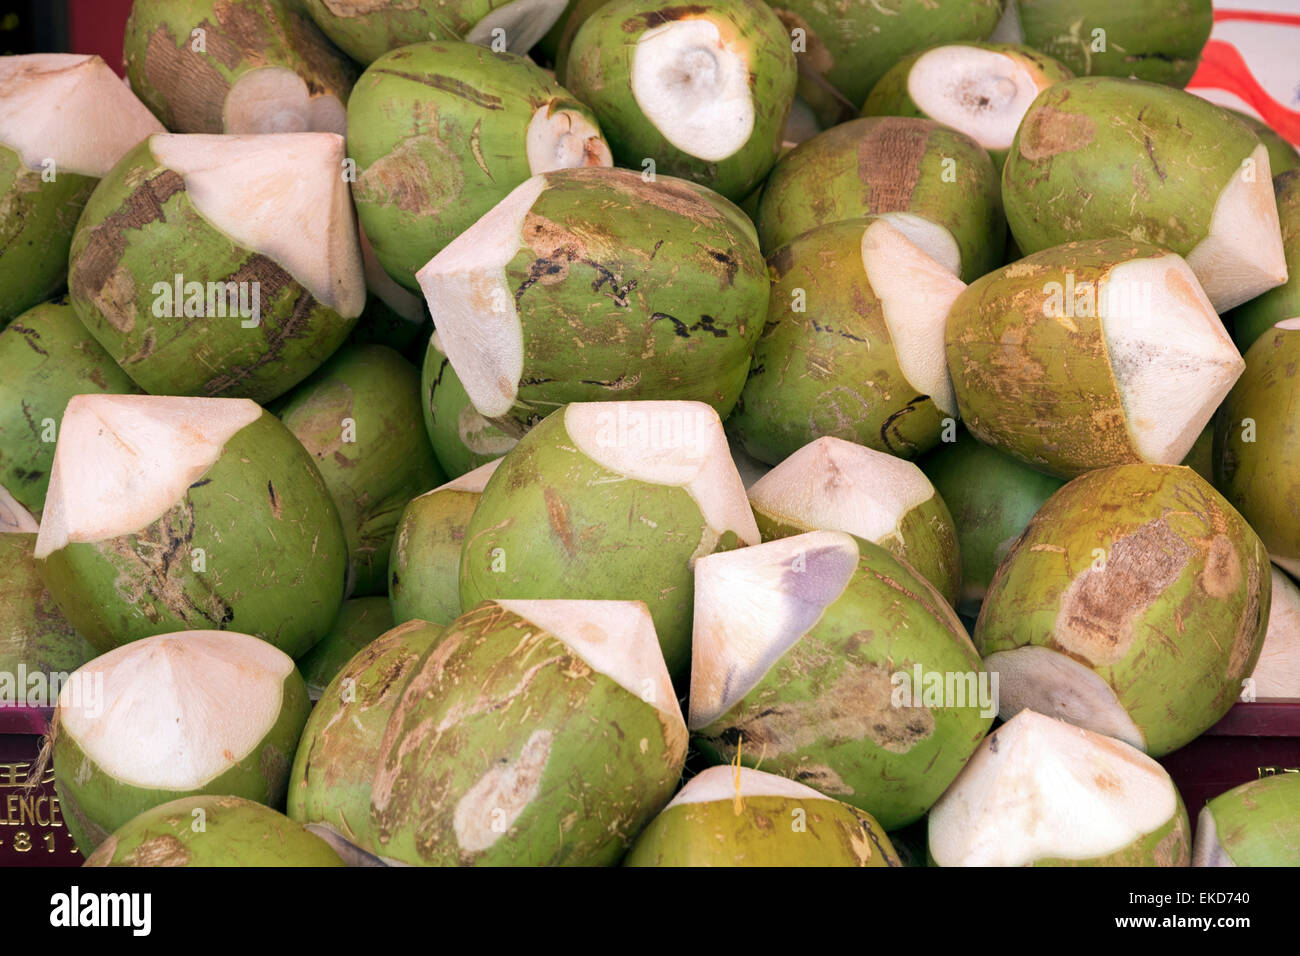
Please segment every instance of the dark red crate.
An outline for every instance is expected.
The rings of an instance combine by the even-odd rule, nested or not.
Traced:
[[[38,785],[29,789],[27,785],[30,773],[38,758],[51,711],[47,708],[0,706],[0,866],[79,866],[84,860],[64,825],[53,783],[53,767],[47,766]]]

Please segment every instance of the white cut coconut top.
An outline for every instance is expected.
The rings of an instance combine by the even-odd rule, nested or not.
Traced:
[[[719,535],[732,530],[743,544],[757,544],[760,536],[716,410],[704,403],[683,401],[620,402],[571,403],[563,410],[565,429],[579,451],[605,469],[631,479],[684,489],[698,505],[706,525]]]
[[[1208,804],[1202,807],[1198,818],[1191,863],[1192,867],[1236,867],[1235,863],[1224,849],[1218,838],[1216,821]]]
[[[490,47],[498,36],[504,39],[510,52],[525,55],[545,35],[565,11],[567,0],[512,0],[494,7],[465,34],[464,41]],[[384,0],[379,6],[390,6],[388,0]]]
[[[503,459],[498,458],[464,474],[427,493],[432,494],[444,490],[450,490],[481,493]]]
[[[784,653],[804,636],[843,592],[855,572],[861,555],[851,535],[830,531],[815,531],[737,550],[709,555],[696,561],[689,722],[692,731],[707,726],[746,695]]]
[[[182,791],[198,788],[244,759],[260,744],[281,716],[284,680],[295,667],[291,658],[270,644],[252,636],[228,631],[189,631],[144,638],[111,651],[77,670],[60,692],[57,713],[61,732],[71,735],[83,752],[113,778],[138,787]]]
[[[71,542],[94,542],[138,531],[163,516],[218,459],[226,442],[264,413],[252,400],[94,394],[74,396],[66,408],[58,435],[43,520],[34,553],[41,560]]]
[[[749,497],[753,509],[812,528],[847,532],[878,544],[890,538],[902,540],[900,525],[906,515],[935,496],[935,490],[920,468],[910,462],[839,438],[824,436],[796,451],[750,488]]]
[[[605,675],[676,722],[682,723],[683,719],[648,608],[642,601],[588,600],[498,600],[497,604],[545,630],[561,641],[596,671]]]
[[[240,245],[271,258],[301,283],[317,300],[347,318],[359,316],[365,305],[366,286],[358,231],[348,185],[343,179],[344,139],[334,133],[303,133],[252,135],[158,134],[149,143],[156,160],[183,176],[188,198],[208,221]]]
[[[961,251],[951,231],[945,226],[913,213],[895,211],[879,214],[877,218],[885,220],[915,245],[955,276],[960,276],[961,266]]]
[[[560,169],[592,166],[611,167],[613,163],[611,152],[598,127],[579,112],[571,109],[554,110],[550,104],[537,108],[526,131],[526,152],[530,173],[538,174]]]
[[[39,531],[39,524],[26,508],[20,504],[4,486],[0,485],[0,533],[35,533]]]
[[[1152,759],[1122,742],[1025,710],[985,738],[961,773],[929,813],[929,849],[937,863],[944,866],[1022,866],[1041,858],[1089,859],[1115,852],[1167,824],[1176,813],[1177,795],[1168,774]]]
[[[414,324],[422,324],[424,320],[424,304],[422,299],[393,280],[382,267],[364,231],[359,228],[358,233],[363,260],[364,275],[367,289],[399,316]]]
[[[1300,589],[1284,574],[1276,568],[1272,568],[1272,588],[1271,607],[1266,634],[1257,664],[1252,674],[1255,696],[1263,698],[1300,698]]]
[[[923,54],[915,61],[907,77],[908,94],[919,109],[937,122],[963,132],[989,150],[1008,149],[1025,113],[1040,91],[1050,84],[1040,71],[1016,56],[1004,52],[958,44],[938,47]]]
[[[0,57],[0,141],[19,153],[26,168],[41,171],[46,160],[54,160],[54,175],[64,171],[101,179],[131,149],[152,133],[163,132],[163,126],[99,56],[72,54],[39,54]]]
[[[830,800],[831,798],[805,785],[784,777],[744,767],[727,765],[710,767],[689,780],[665,808],[665,811],[677,805],[716,802],[733,802],[738,792],[742,798],[783,797],[800,800]]]

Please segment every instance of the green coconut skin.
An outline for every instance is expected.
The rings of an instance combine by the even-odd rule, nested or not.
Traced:
[[[41,171],[28,169],[17,151],[0,142],[0,328],[15,317],[59,292],[67,278],[68,252],[77,222],[98,181],[94,178],[57,169],[53,182],[43,182]]]
[[[1255,132],[1268,151],[1270,162],[1270,169],[1275,179],[1283,173],[1295,169],[1300,169],[1300,154],[1296,147],[1265,123],[1251,115],[1233,109],[1225,108],[1227,112],[1243,122]]]
[[[420,621],[413,621],[390,630],[373,640],[350,659],[329,683],[307,721],[294,760],[287,797],[287,814],[295,821],[329,826],[346,840],[370,852],[379,852],[370,830],[371,781],[381,753],[386,726],[415,668],[440,638],[443,628]]]
[[[1046,475],[979,441],[963,430],[952,443],[943,443],[918,463],[948,508],[955,528],[961,563],[961,590],[956,606],[960,613],[975,616],[997,569],[1010,547],[1045,501],[1064,484],[1061,479]]]
[[[431,340],[424,359],[421,381],[423,418],[427,435],[441,468],[451,480],[504,455],[518,441],[477,412],[449,360]]]
[[[283,807],[294,755],[310,710],[306,684],[296,668],[285,674],[279,718],[259,743],[249,752],[223,772],[191,790],[171,791],[141,787],[113,778],[85,753],[76,740],[59,724],[56,710],[53,751],[56,789],[67,827],[79,850],[87,857],[116,831],[143,812],[180,798],[207,795],[241,797],[272,808]]]
[[[345,104],[357,70],[325,37],[295,3],[279,0],[151,0],[135,4],[126,26],[123,54],[132,91],[173,133],[226,133],[225,102],[230,89],[248,72],[265,67],[282,67],[294,71],[305,81],[310,95],[331,94]],[[195,51],[194,29],[204,30],[206,52]]]
[[[226,795],[207,795],[180,799],[153,808],[137,816],[108,837],[85,862],[86,867],[340,867],[345,865],[334,850],[322,839],[276,811],[252,801]],[[203,829],[195,831],[201,819]]]
[[[982,656],[1031,646],[1051,649],[1092,670],[1109,686],[1143,738],[1142,750],[1157,757],[1180,747],[1213,725],[1229,710],[1258,659],[1268,621],[1271,593],[1269,558],[1253,529],[1209,483],[1187,467],[1139,464],[1095,470],[1066,484],[1041,507],[1009,552],[990,585],[973,636]]]
[[[46,430],[47,419],[58,424],[69,400],[77,394],[98,393],[129,394],[140,390],[87,331],[67,302],[49,302],[26,311],[0,332],[0,367],[6,371],[0,382],[0,482],[20,504],[36,515],[43,510],[54,454],[54,429]]]
[[[432,325],[427,316],[416,322],[400,314],[389,306],[377,295],[372,292],[367,295],[366,305],[347,340],[349,345],[384,345],[417,362],[423,354],[433,330]]]
[[[387,597],[380,596],[358,598],[345,601],[329,633],[296,663],[307,684],[310,696],[316,700],[342,668],[375,639],[392,628],[394,624]]]
[[[808,632],[787,650],[745,696],[707,725],[693,729],[692,743],[714,764],[734,762],[738,749],[741,764],[791,778],[869,813],[887,830],[897,829],[921,817],[953,781],[991,726],[992,716],[981,716],[979,703],[967,701],[967,706],[893,707],[891,675],[899,671],[911,675],[917,663],[927,672],[983,672],[980,660],[955,612],[926,580],[882,548],[858,540],[860,560],[853,577]]]
[[[987,151],[966,135],[928,120],[912,117],[870,117],[845,122],[797,146],[780,160],[768,178],[761,198],[756,224],[762,248],[769,253],[816,226],[863,216],[894,212],[909,212],[949,229],[960,252],[960,278],[968,283],[998,266],[1004,248],[1005,224],[1000,206],[997,172]]]
[[[566,86],[597,113],[618,165],[639,170],[647,157],[654,160],[657,172],[698,182],[739,203],[760,183],[778,159],[784,126],[794,96],[797,74],[789,36],[769,6],[761,0],[712,0],[688,6],[674,5],[664,0],[613,0],[600,6],[577,31],[570,48],[564,74]],[[638,41],[648,31],[685,18],[713,21],[722,37],[748,60],[749,90],[754,106],[754,127],[745,143],[727,158],[711,162],[674,147],[639,108],[631,86],[632,66]]]
[[[1209,483],[1213,484],[1214,480],[1213,473],[1214,464],[1213,443],[1214,427],[1212,421],[1198,436],[1191,449],[1180,464],[1190,467]]]
[[[1133,259],[1158,259],[1171,255],[1161,248],[1124,239],[1103,239],[1070,243],[1027,256],[970,284],[954,301],[947,320],[946,345],[949,368],[963,423],[974,437],[1039,470],[1068,479],[1092,469],[1141,461],[1111,365],[1100,316],[1075,314],[1066,323],[1046,314],[1048,283],[1064,288],[1071,273],[1075,288],[1104,281],[1114,267]]]
[[[842,220],[815,227],[767,256],[771,285],[766,324],[757,340],[749,375],[727,427],[753,457],[774,465],[821,436],[833,436],[909,459],[939,443],[947,416],[930,397],[919,393],[903,374],[880,301],[868,281],[861,250],[862,235],[875,217]]]
[[[415,865],[611,865],[619,861],[638,832],[667,803],[676,788],[684,764],[687,744],[685,727],[591,666],[553,635],[495,603],[486,602],[457,619],[414,671],[390,719],[371,793],[371,822],[381,857]],[[517,773],[507,789],[486,789],[509,806],[502,831],[489,845],[462,846],[457,832],[458,810],[487,821],[491,809],[473,794],[489,774]],[[502,720],[505,710],[528,718]]]
[[[870,814],[834,800],[763,796],[743,798],[740,814],[730,800],[678,804],[665,810],[648,825],[623,861],[623,866],[680,867],[784,866],[811,867],[897,867],[902,865],[886,833]],[[802,821],[803,830],[795,830],[792,825],[797,817]]]
[[[386,595],[388,562],[401,511],[412,498],[446,482],[423,428],[419,372],[399,354],[383,345],[344,348],[299,387],[275,411],[311,455],[338,510],[348,540],[351,593],[358,596]]]
[[[1300,169],[1293,169],[1274,177],[1274,186],[1289,280],[1234,309],[1224,318],[1238,347],[1244,354],[1254,342],[1279,321],[1300,316]]]
[[[1195,71],[1213,25],[1211,0],[1150,0],[1139,5],[1123,0],[1008,0],[1017,4],[1023,42],[1060,60],[1078,75],[1135,76],[1139,79],[1180,88],[1185,86]],[[1104,29],[1105,51],[1093,51],[1095,29]]]
[[[75,629],[60,610],[40,578],[32,553],[36,538],[34,533],[0,533],[0,592],[5,598],[0,604],[0,674],[10,675],[16,683],[20,667],[30,674],[70,673],[96,656],[96,651]],[[17,683],[13,690],[25,694],[27,688]]]
[[[188,196],[183,177],[154,158],[149,137],[127,154],[95,190],[79,222],[70,253],[69,298],[79,318],[104,349],[140,387],[151,394],[214,397],[244,397],[265,403],[283,394],[320,366],[345,341],[358,316],[343,315],[315,299],[297,279],[268,257],[240,246],[206,220]],[[246,329],[240,316],[193,318],[155,315],[156,283],[173,284],[177,273],[189,282],[260,282],[260,326]]]
[[[300,657],[328,633],[344,598],[347,546],[336,510],[309,455],[277,419],[266,413],[231,437],[212,467],[159,519],[134,532],[95,542],[70,542],[38,563],[43,580],[74,627],[101,653],[146,636],[197,629],[232,630],[260,637],[292,657]],[[194,570],[202,547],[204,571]]]
[[[556,77],[563,83],[567,82],[567,64],[574,38],[585,22],[610,0],[571,0],[557,24],[552,29],[553,34],[558,27],[560,33],[554,39],[555,49],[553,62]],[[549,40],[544,38],[543,45]]]
[[[1159,245],[1186,257],[1207,235],[1218,196],[1260,142],[1245,124],[1226,122],[1221,109],[1194,95],[1158,84],[1108,77],[1084,77],[1051,86],[1037,97],[1021,122],[1003,170],[1002,193],[1007,221],[1022,252],[1029,254],[1073,240],[1118,237]]]
[[[526,150],[526,129],[538,109],[572,111],[596,127],[595,115],[527,58],[458,42],[429,43],[401,47],[376,59],[360,77],[348,102],[349,155],[357,162],[352,190],[360,221],[381,265],[396,282],[419,294],[415,272],[532,174]]]
[[[1300,860],[1300,774],[1280,773],[1243,784],[1207,802],[1208,811],[1213,818],[1218,842],[1236,866],[1295,866]]]
[[[460,560],[469,523],[481,496],[478,492],[444,487],[419,497],[409,503],[399,524],[390,564],[389,599],[394,623],[418,619],[446,625],[462,614],[459,578]]]

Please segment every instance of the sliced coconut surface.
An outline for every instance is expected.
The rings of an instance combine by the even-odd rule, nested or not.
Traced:
[[[34,554],[42,559],[71,542],[94,542],[138,531],[160,518],[217,461],[227,440],[264,413],[252,400],[95,394],[74,396],[68,404],[60,426],[43,519]]]
[[[926,254],[946,269],[954,276],[960,276],[961,254],[954,236],[948,228],[914,213],[896,211],[881,214],[877,217],[886,221]]]
[[[732,459],[723,426],[715,410],[705,403],[686,401],[572,403],[563,410],[565,430],[579,451],[607,470],[624,477],[653,484],[683,488],[697,504],[707,526],[719,535],[732,530],[744,545],[758,544],[760,536],[740,477]]]
[[[941,866],[1022,866],[1041,858],[1088,859],[1113,853],[1167,824],[1177,813],[1177,794],[1168,774],[1152,759],[1122,742],[1025,710],[986,737],[964,769],[929,813],[929,851]]]
[[[366,286],[369,292],[377,297],[395,313],[412,324],[419,325],[424,322],[424,304],[422,299],[393,280],[382,267],[364,231],[359,228],[358,233]]]
[[[855,539],[841,532],[817,531],[707,556],[696,561],[691,677],[688,726],[693,730],[707,726],[737,703],[762,679],[773,664],[814,626],[828,606],[842,594],[857,567],[860,555]]]
[[[485,487],[489,479],[503,460],[499,458],[470,471],[425,494],[430,495],[442,491],[459,491],[475,493],[481,493]]]
[[[188,631],[145,638],[115,649],[79,669],[60,692],[57,714],[61,732],[70,734],[84,753],[109,775],[128,784],[144,788],[185,791],[200,787],[250,755],[278,721],[282,709],[284,680],[294,668],[293,660],[270,644],[255,637],[229,631]]]
[[[99,56],[72,54],[39,54],[0,57],[0,142],[18,152],[28,170],[42,170],[46,160],[53,160],[55,174],[63,171],[102,179],[124,154],[152,133],[164,132],[164,127]]]
[[[1169,465],[1181,462],[1246,366],[1188,263],[1171,253],[1157,258],[1129,260],[1113,267],[1096,292],[1097,306],[1111,366],[1136,450],[1144,461]]]
[[[489,47],[498,36],[503,36],[508,51],[522,55],[527,54],[552,27],[566,9],[567,0],[516,0],[493,9],[467,32],[464,38],[466,42]],[[496,30],[504,31],[497,35]]]
[[[1267,149],[1262,143],[1251,154],[1249,164],[1236,171],[1219,195],[1212,215],[1209,233],[1186,257],[1216,311],[1222,313],[1286,282],[1288,274]]]
[[[668,810],[677,805],[717,802],[733,802],[738,794],[741,798],[778,797],[800,800],[830,800],[833,799],[805,785],[784,777],[749,768],[728,765],[710,767],[690,779],[664,809]]]
[[[1024,38],[1023,31],[1019,15],[1019,0],[1007,0],[1003,9],[1003,13],[988,40],[993,43],[1023,43]]]
[[[531,174],[537,174],[564,168],[589,167],[611,167],[613,163],[611,152],[598,127],[580,112],[570,109],[554,109],[551,103],[535,111],[526,131],[526,153]]]
[[[1202,807],[1198,818],[1191,863],[1192,867],[1236,867],[1235,863],[1229,856],[1218,839],[1217,824],[1209,806]]]
[[[1300,591],[1289,577],[1274,567],[1272,571],[1271,607],[1266,634],[1257,664],[1252,674],[1254,695],[1263,698],[1300,698]]]
[[[5,487],[0,484],[0,533],[35,533],[39,531],[39,524],[27,509],[17,501]]]
[[[739,151],[749,139],[755,124],[755,109],[749,81],[750,71],[746,48],[728,41],[714,22],[701,16],[678,19],[649,29],[640,36],[633,52],[630,81],[632,93],[639,109],[669,143],[686,154],[711,162],[722,161]]]
[[[301,283],[317,300],[348,318],[359,316],[365,305],[366,288],[360,243],[349,189],[341,174],[345,153],[343,138],[333,133],[289,133],[264,135],[159,134],[150,143],[154,158],[183,177],[187,196],[206,219],[240,245],[271,258]]]
[[[908,94],[919,109],[932,119],[966,134],[988,150],[1009,149],[1023,116],[1040,91],[1050,84],[1041,72],[1022,59],[1004,52],[957,44],[938,47],[923,54],[913,64],[907,79]]]
[[[346,108],[333,94],[324,93],[313,96],[303,78],[294,70],[280,66],[266,66],[245,72],[228,91],[223,107],[223,127],[226,133],[235,135],[316,132],[346,134]]]
[[[966,286],[951,270],[929,255],[890,220],[876,219],[864,231],[861,243],[862,261],[869,283],[881,302],[882,312],[892,340],[899,365],[907,381],[922,395],[928,395],[943,413],[956,417],[957,405],[947,365],[945,338],[946,320],[953,303]]]

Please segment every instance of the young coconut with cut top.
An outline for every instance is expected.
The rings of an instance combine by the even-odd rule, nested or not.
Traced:
[[[1244,353],[1262,336],[1278,323],[1300,316],[1300,168],[1276,175],[1273,182],[1288,277],[1286,282],[1256,297],[1232,310],[1225,319],[1239,348]]]
[[[1264,866],[1269,867],[1300,867],[1300,774],[1279,773],[1243,784],[1209,800],[1200,811],[1191,865],[1199,867]]]

